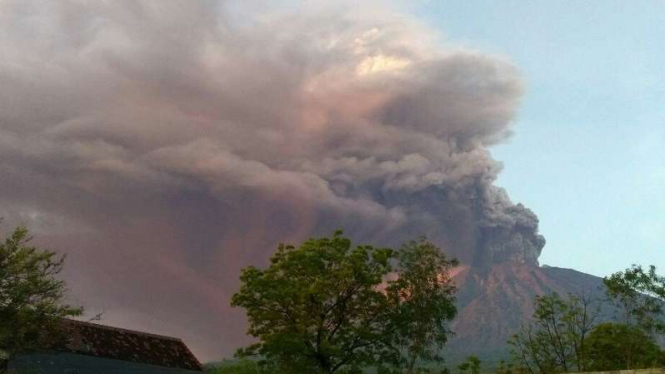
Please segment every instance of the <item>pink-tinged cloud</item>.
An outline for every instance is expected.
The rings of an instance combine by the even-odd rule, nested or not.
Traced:
[[[413,19],[377,2],[354,10],[346,6],[303,5],[292,12],[258,12],[240,1],[44,1],[0,0],[0,202],[6,226],[22,223],[35,228],[39,242],[70,255],[66,274],[74,296],[91,309],[105,309],[108,323],[184,337],[204,361],[229,354],[246,342],[243,312],[228,308],[229,297],[237,288],[240,269],[250,264],[263,265],[279,242],[296,242],[340,228],[357,240],[393,246],[424,233],[468,266],[480,268],[506,261],[535,263],[544,244],[536,216],[492,184],[501,168],[486,148],[509,137],[511,124],[523,89],[515,68],[504,59],[450,45]]]

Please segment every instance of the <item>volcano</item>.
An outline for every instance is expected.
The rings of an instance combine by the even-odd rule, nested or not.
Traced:
[[[446,347],[446,358],[449,364],[453,364],[472,354],[480,357],[483,362],[491,364],[510,357],[507,342],[511,335],[516,333],[522,324],[529,321],[534,311],[534,296],[556,292],[562,295],[571,294],[581,294],[593,297],[603,297],[602,278],[573,270],[527,263],[505,262],[486,269],[480,269],[464,266],[459,268],[453,279],[458,287],[458,315],[451,327],[455,334]]]

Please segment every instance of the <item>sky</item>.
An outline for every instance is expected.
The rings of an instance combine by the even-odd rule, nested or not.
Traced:
[[[514,200],[522,202],[539,215],[541,232],[548,239],[539,262],[547,265],[574,268],[600,277],[623,269],[632,263],[665,267],[665,72],[663,68],[665,29],[661,16],[665,10],[665,3],[658,1],[550,1],[426,1],[414,12],[442,32],[449,40],[474,48],[507,56],[519,69],[526,83],[526,91],[517,116],[512,139],[492,149],[492,153],[505,167],[496,184],[507,188]]]
[[[661,193],[665,177],[662,53],[657,47],[665,32],[656,19],[663,9],[659,3],[562,2],[535,4],[527,2],[324,2],[205,0],[48,1],[0,0],[0,204],[4,230],[22,223],[33,231],[36,243],[68,255],[64,274],[73,302],[84,304],[92,314],[103,311],[105,324],[182,337],[204,361],[229,355],[247,341],[243,312],[228,306],[242,267],[265,264],[279,242],[295,243],[342,228],[355,241],[394,246],[423,234],[468,268],[480,271],[502,263],[561,266],[603,276],[635,263],[665,266],[665,196]]]

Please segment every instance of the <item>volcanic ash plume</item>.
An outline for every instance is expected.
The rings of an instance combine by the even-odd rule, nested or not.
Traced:
[[[189,336],[205,356],[231,351],[243,334],[240,312],[227,311],[229,295],[235,291],[240,267],[263,263],[279,241],[294,242],[342,228],[357,240],[394,245],[424,233],[472,268],[484,269],[501,261],[535,265],[545,240],[538,234],[538,218],[524,206],[513,204],[504,191],[492,184],[501,168],[487,148],[507,138],[523,88],[515,68],[501,58],[449,45],[413,19],[383,6],[353,11],[311,3],[290,14],[247,9],[247,2],[181,1],[77,1],[47,2],[12,0],[0,2],[0,201],[7,224],[20,221],[33,227],[56,248],[69,251],[71,288],[89,305],[108,305],[110,322]],[[220,343],[218,332],[229,338]]]

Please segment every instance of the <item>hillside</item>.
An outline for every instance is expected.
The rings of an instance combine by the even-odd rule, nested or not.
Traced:
[[[495,362],[510,355],[506,343],[507,339],[519,329],[521,324],[529,319],[533,312],[533,300],[535,295],[556,292],[561,294],[574,293],[581,293],[603,297],[602,279],[594,276],[570,269],[507,262],[501,264],[497,264],[486,270],[463,268],[456,274],[454,278],[459,287],[458,300],[458,316],[452,326],[456,336],[450,340],[446,348],[446,358],[451,365],[470,354],[476,354],[486,363]]]

